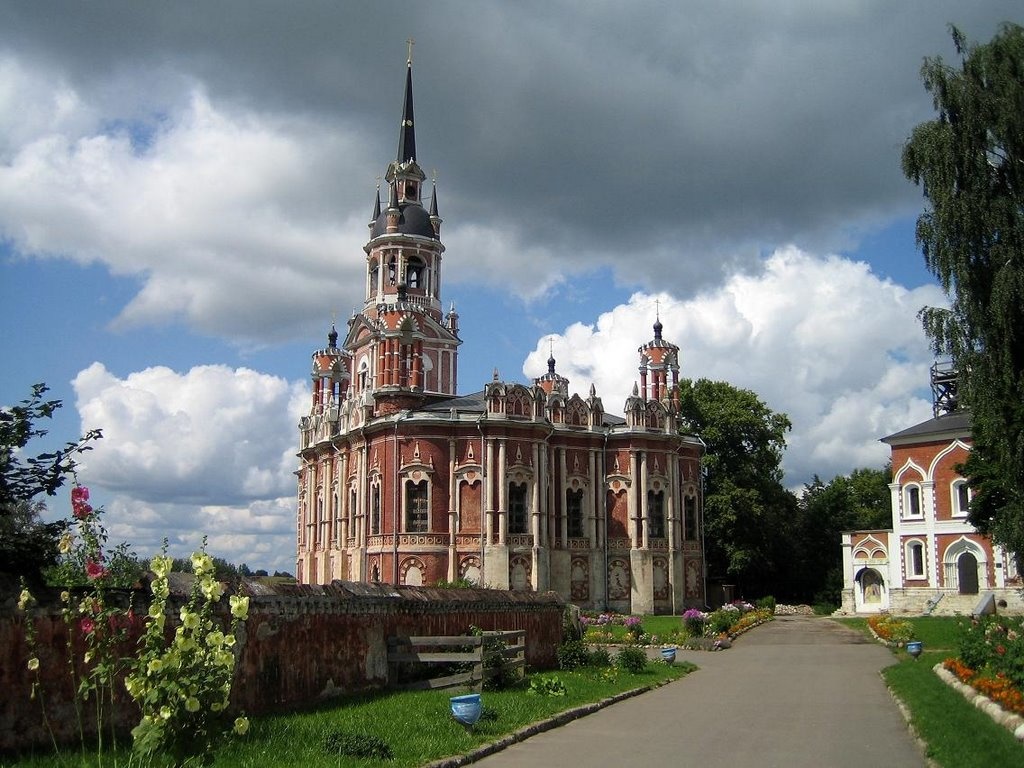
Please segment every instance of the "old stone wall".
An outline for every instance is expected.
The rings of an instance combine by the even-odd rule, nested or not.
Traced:
[[[335,581],[327,586],[295,585],[273,587],[244,583],[239,591],[250,596],[250,612],[241,641],[232,698],[233,707],[250,715],[301,708],[326,698],[385,687],[389,683],[386,650],[387,637],[406,635],[462,635],[472,626],[487,630],[526,630],[526,665],[543,670],[557,665],[557,648],[561,641],[563,602],[555,595],[480,589],[447,590]],[[76,738],[78,723],[66,660],[69,631],[62,617],[58,593],[39,593],[39,603],[26,615],[15,611],[16,594],[7,596],[0,610],[0,740],[0,752],[49,743],[50,739],[40,704],[44,703],[49,724],[59,740]],[[25,638],[25,622],[31,620],[35,627],[40,686],[32,696],[36,675],[27,669],[29,650]],[[118,684],[118,721],[127,728],[137,723],[139,713]],[[126,605],[134,602],[137,615],[146,615],[146,596],[142,593],[122,593],[115,597]],[[124,651],[130,654],[143,627],[139,621],[131,630]],[[177,616],[183,597],[168,602],[169,623]],[[78,659],[82,656],[76,627],[71,632]],[[83,713],[88,726],[89,711]]]

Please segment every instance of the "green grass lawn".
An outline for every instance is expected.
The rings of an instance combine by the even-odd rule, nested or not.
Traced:
[[[981,768],[1024,765],[1024,748],[1007,729],[1001,727],[963,698],[961,694],[945,684],[933,671],[934,665],[957,654],[959,617],[906,617],[914,627],[914,638],[923,642],[925,651],[916,662],[903,649],[892,649],[897,662],[883,671],[883,680],[910,711],[912,723],[920,738],[927,742],[927,755],[944,768]],[[865,618],[844,618],[837,621],[870,635]]]
[[[339,765],[384,768],[413,768],[443,757],[464,754],[529,725],[575,707],[599,701],[619,693],[676,679],[697,668],[684,662],[670,666],[653,661],[638,675],[605,667],[544,673],[540,676],[557,675],[566,688],[566,696],[553,697],[530,694],[526,682],[508,690],[483,692],[484,716],[471,731],[452,719],[448,698],[466,691],[462,689],[388,693],[350,699],[309,712],[254,718],[248,736],[233,741],[218,752],[212,765],[224,768],[262,768],[266,766],[304,768]],[[380,739],[392,749],[393,761],[343,757],[326,749],[327,734],[341,732]],[[96,765],[95,756],[64,755],[64,761],[52,756],[29,758],[11,764],[0,759],[0,765],[16,765],[37,768]],[[132,766],[127,752],[105,759],[104,766]]]

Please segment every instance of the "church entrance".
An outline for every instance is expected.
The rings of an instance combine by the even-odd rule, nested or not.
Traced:
[[[975,556],[970,552],[963,552],[957,561],[959,589],[959,593],[964,595],[973,594],[978,594],[979,590],[978,569],[978,562]]]

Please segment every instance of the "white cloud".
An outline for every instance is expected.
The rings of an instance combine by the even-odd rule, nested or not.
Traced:
[[[209,552],[233,562],[247,562],[253,567],[292,571],[294,567],[295,483],[297,421],[308,399],[303,385],[243,368],[198,366],[182,374],[163,367],[148,368],[119,379],[98,362],[78,374],[73,383],[82,424],[102,428],[104,436],[81,461],[80,479],[102,499],[109,494],[104,521],[112,542],[127,541],[142,558],[149,558],[167,538],[172,555],[185,555],[198,548],[204,535],[209,537]]]
[[[774,252],[758,275],[734,275],[719,288],[683,302],[668,294],[634,294],[627,303],[601,315],[593,325],[574,324],[559,335],[543,337],[524,363],[523,372],[532,378],[544,372],[551,338],[558,371],[571,379],[571,389],[585,393],[592,381],[609,412],[618,412],[637,378],[638,346],[652,338],[656,311],[660,311],[665,338],[681,347],[681,377],[724,380],[757,393],[773,410],[787,413],[793,422],[784,463],[789,483],[803,483],[815,473],[827,478],[860,466],[882,466],[888,451],[877,439],[929,417],[931,404],[921,394],[927,387],[931,353],[915,313],[923,306],[946,303],[938,286],[908,289],[874,275],[866,264],[834,256],[818,257],[791,247]]]
[[[0,229],[23,255],[67,257],[83,263],[102,262],[115,274],[139,276],[143,286],[115,321],[120,326],[133,326],[182,320],[198,331],[239,339],[271,341],[289,338],[309,324],[314,306],[322,317],[333,308],[345,310],[362,299],[362,250],[371,200],[349,200],[333,186],[339,162],[369,184],[373,174],[359,136],[341,121],[328,127],[299,115],[273,115],[214,105],[201,87],[192,83],[185,99],[170,112],[141,120],[108,114],[102,124],[93,117],[94,110],[66,85],[33,79],[9,59],[0,59],[0,112],[29,114],[0,150]],[[338,217],[336,204],[352,215]]]
[[[243,368],[233,369],[223,366],[198,366],[181,375],[165,367],[154,367],[119,378],[97,362],[77,375],[73,382],[82,424],[103,429],[104,436],[84,463],[90,481],[111,491],[128,494],[135,499],[155,503],[229,504],[277,498],[293,491],[298,413],[304,400],[303,386]]]

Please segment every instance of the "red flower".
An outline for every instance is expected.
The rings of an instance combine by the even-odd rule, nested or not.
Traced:
[[[1004,646],[1000,644],[996,646],[995,650],[996,654],[1001,656],[1005,654],[1006,650]]]
[[[92,619],[88,618],[82,618],[80,621],[80,627],[81,631],[85,634],[89,634],[93,632],[95,628],[95,625]]]
[[[76,486],[72,488],[71,495],[72,502],[84,502],[89,500],[89,491],[88,487],[82,486]]]
[[[102,578],[108,575],[108,571],[102,564],[92,560],[87,560],[85,567],[87,577],[91,580]]]

